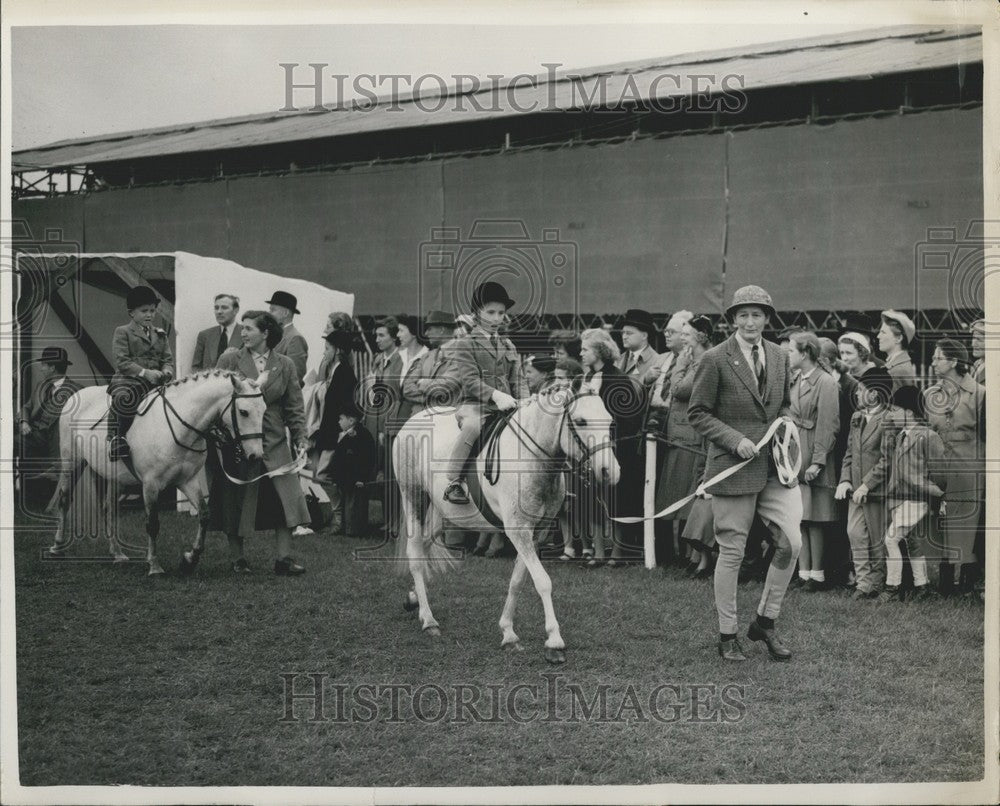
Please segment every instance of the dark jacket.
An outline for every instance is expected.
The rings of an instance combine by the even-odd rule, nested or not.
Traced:
[[[362,424],[357,423],[352,434],[339,438],[333,449],[333,455],[329,467],[329,475],[334,483],[347,487],[354,486],[358,482],[370,482],[375,480],[376,470],[376,449],[373,437]]]
[[[214,368],[221,353],[217,350],[222,326],[216,325],[198,332],[190,370],[194,372]],[[234,348],[239,349],[243,345],[240,323],[234,321],[232,332],[229,339],[227,348]]]
[[[348,405],[354,402],[357,386],[357,380],[353,369],[349,363],[341,361],[336,367],[330,380],[324,397],[323,412],[319,427],[315,437],[315,447],[320,450],[327,450],[335,447],[340,431],[338,418]]]

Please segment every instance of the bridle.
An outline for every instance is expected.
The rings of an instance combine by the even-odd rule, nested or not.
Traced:
[[[236,405],[237,399],[263,398],[263,392],[245,393],[233,391],[226,405],[208,429],[204,431],[187,422],[167,398],[164,386],[157,389],[155,396],[161,400],[164,408],[164,417],[176,445],[189,451],[197,453],[206,453],[209,447],[200,448],[181,442],[171,420],[170,413],[182,425],[207,443],[213,440],[221,445],[232,443],[236,457],[241,462],[245,457],[244,442],[256,439],[263,439],[264,432],[242,433],[239,427]],[[222,423],[228,410],[232,426],[232,434],[228,433]],[[154,397],[140,414],[145,415],[153,404]]]
[[[590,396],[590,393],[576,393],[564,404],[557,432],[559,437],[557,450],[554,454],[547,451],[518,423],[511,417],[508,421],[508,426],[526,448],[536,451],[547,459],[554,460],[563,459],[563,465],[560,469],[564,471],[576,468],[584,475],[585,483],[589,485],[589,479],[592,469],[591,459],[598,451],[614,448],[610,440],[595,446],[588,446],[569,413],[572,404],[581,398]],[[571,462],[569,456],[562,451],[562,432],[565,427],[573,439],[574,444],[580,449],[581,457]],[[495,484],[499,472],[498,468],[496,473],[487,473],[487,479]],[[490,454],[495,454],[498,449],[491,446],[492,450],[487,452],[487,461],[491,458]],[[494,464],[488,461],[488,467]]]

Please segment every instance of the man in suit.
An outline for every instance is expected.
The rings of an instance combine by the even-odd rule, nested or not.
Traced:
[[[239,310],[239,298],[231,294],[223,293],[214,297],[214,312],[217,325],[198,332],[191,367],[192,373],[215,368],[219,356],[231,347],[238,348],[242,346],[241,330],[236,320]]]
[[[720,629],[719,654],[727,661],[747,660],[737,639],[737,593],[738,575],[755,513],[770,526],[775,547],[755,621],[751,625],[747,636],[754,641],[764,641],[773,660],[789,660],[792,654],[776,636],[774,625],[801,546],[802,500],[794,478],[788,488],[780,482],[768,449],[758,451],[756,445],[776,418],[787,419],[790,405],[789,356],[779,346],[763,339],[763,330],[775,312],[769,294],[757,285],[738,288],[726,313],[736,326],[736,334],[705,353],[696,373],[688,411],[689,423],[710,441],[705,475],[708,479],[745,460],[751,460],[743,469],[709,487],[719,552],[714,585]]]
[[[35,373],[40,379],[29,399],[18,413],[17,422],[22,458],[31,458],[49,461],[59,456],[58,422],[63,408],[71,396],[82,387],[66,376],[67,367],[71,365],[66,349],[58,347],[45,347],[36,366]]]
[[[288,292],[276,291],[267,302],[271,314],[283,327],[283,338],[274,351],[290,358],[295,366],[300,388],[304,383],[308,353],[308,346],[304,337],[298,332],[293,323],[294,315],[301,313],[297,308],[297,298]]]
[[[617,367],[648,388],[654,384],[658,377],[659,370],[666,357],[656,352],[650,344],[655,338],[656,329],[650,313],[640,309],[630,309],[626,313],[622,329],[622,342],[625,349],[618,361]]]
[[[481,431],[483,415],[492,411],[506,411],[518,407],[518,399],[526,398],[528,394],[519,358],[513,343],[498,332],[506,317],[506,311],[515,304],[501,284],[494,282],[484,282],[475,289],[472,298],[472,308],[475,325],[469,336],[456,340],[449,352],[449,374],[460,384],[462,404],[458,410],[461,432],[450,457],[449,466],[452,476],[444,493],[444,500],[456,504],[469,504],[469,498],[462,485],[465,464]]]

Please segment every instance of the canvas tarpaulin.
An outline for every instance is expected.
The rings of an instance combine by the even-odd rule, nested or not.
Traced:
[[[839,310],[884,305],[914,308],[913,252],[928,227],[957,226],[962,232],[982,215],[981,109],[926,112],[818,125],[795,125],[621,143],[372,166],[334,172],[231,179],[211,183],[101,192],[84,197],[82,218],[75,204],[62,203],[70,232],[84,225],[84,249],[188,250],[355,291],[358,313],[422,312],[451,293],[441,271],[425,271],[422,248],[439,228],[453,228],[469,238],[474,221],[497,217],[520,222],[536,242],[547,227],[557,231],[560,242],[576,244],[580,312],[611,313],[638,305],[659,313],[676,310],[719,311],[734,288],[751,281],[772,289],[780,310]],[[58,219],[46,201],[14,202],[14,213],[48,225]],[[939,282],[920,298],[921,307],[948,308],[950,292]]]

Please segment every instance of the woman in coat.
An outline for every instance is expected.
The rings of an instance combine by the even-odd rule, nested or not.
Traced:
[[[619,482],[612,494],[604,497],[612,502],[611,508],[615,516],[641,515],[644,478],[644,462],[641,430],[645,408],[645,395],[643,387],[615,365],[620,353],[608,331],[593,329],[582,333],[581,358],[586,372],[585,379],[591,391],[599,395],[612,418],[612,437],[615,455],[620,467]],[[590,561],[592,566],[599,565],[604,559],[604,536],[613,533],[612,557],[607,566],[618,567],[622,562],[626,531],[619,525],[605,520],[603,507],[597,504],[600,523],[594,523],[594,558]]]
[[[687,417],[687,409],[695,374],[704,354],[711,345],[712,323],[707,317],[700,316],[691,319],[681,327],[682,350],[671,371],[668,396],[668,407],[665,432],[667,447],[656,498],[656,512],[661,510],[694,492],[701,479],[705,464],[706,446],[704,437],[691,426]],[[689,573],[706,575],[709,571],[708,556],[695,547],[690,558]],[[663,519],[678,520],[677,535],[682,536],[693,505],[689,504]]]
[[[820,366],[821,348],[818,337],[812,332],[799,332],[791,335],[790,369],[797,371],[790,387],[790,415],[799,430],[802,460],[798,484],[803,503],[802,546],[799,558],[799,576],[804,582],[803,590],[816,590],[826,585],[823,562],[824,542],[824,527],[838,518],[834,498],[837,481],[834,454],[836,438],[839,430],[839,391],[837,381]]]
[[[960,583],[965,592],[971,591],[975,582],[975,563],[974,546],[981,510],[984,505],[985,439],[985,387],[975,382],[968,373],[969,357],[964,345],[947,337],[937,343],[930,365],[938,382],[925,392],[927,420],[943,441],[945,450],[945,495],[941,510],[943,517],[945,555],[940,567],[941,593],[950,593],[954,586],[956,570],[961,572]],[[952,565],[949,558],[958,564]]]
[[[243,348],[231,348],[219,357],[217,365],[220,369],[236,371],[260,383],[266,406],[263,421],[263,461],[252,463],[246,474],[253,477],[291,463],[292,457],[286,434],[287,428],[298,451],[304,452],[308,449],[302,393],[295,366],[289,357],[277,353],[274,349],[282,339],[282,327],[272,315],[263,311],[246,311],[241,320]],[[310,522],[310,516],[296,473],[272,476],[246,486],[234,485],[220,474],[214,486],[220,495],[214,495],[212,513],[218,520],[212,525],[225,531],[228,537],[233,570],[237,573],[248,573],[250,569],[244,556],[243,541],[246,535],[256,530],[275,529],[275,553],[274,572],[278,575],[300,575],[306,570],[289,556],[292,528]],[[237,475],[227,467],[229,475]]]

